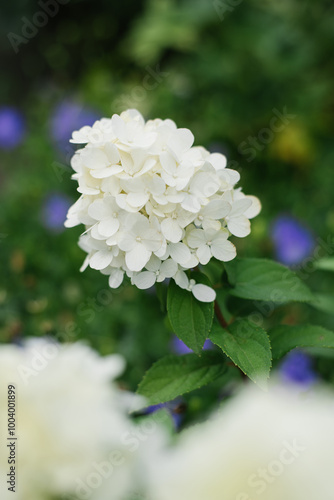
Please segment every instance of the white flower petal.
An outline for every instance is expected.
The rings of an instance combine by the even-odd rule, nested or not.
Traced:
[[[208,230],[213,229],[216,231],[218,231],[220,230],[222,226],[220,221],[218,221],[211,219],[204,219],[202,222],[202,226],[204,230]]]
[[[93,170],[91,172],[92,177],[99,179],[110,177],[123,171],[123,167],[120,165],[114,165],[109,167]]]
[[[191,256],[190,250],[189,249],[185,244],[180,242],[180,243],[173,244],[173,243],[169,244],[169,251],[171,258],[181,265],[185,264],[190,260]]]
[[[98,228],[98,224],[94,224],[96,225],[90,227],[90,235],[93,240],[105,240],[105,236],[101,234]]]
[[[118,231],[120,224],[118,219],[113,217],[109,217],[98,224],[98,229],[99,233],[107,238],[112,236]]]
[[[104,151],[111,165],[116,166],[117,163],[119,163],[120,159],[119,153],[117,148],[115,144],[111,143],[107,143],[104,148]]]
[[[146,248],[152,252],[156,252],[160,249],[163,244],[163,238],[161,234],[159,233],[154,229],[150,229],[148,230],[144,230],[142,233],[142,241],[145,245]]]
[[[120,231],[117,236],[118,245],[121,250],[126,252],[131,251],[134,247],[136,243],[135,235],[134,235],[132,231]]]
[[[160,156],[160,160],[163,170],[170,175],[173,175],[175,171],[176,173],[177,166],[176,162],[172,155],[167,152],[163,152]]]
[[[147,289],[152,287],[156,281],[156,274],[152,272],[148,271],[143,271],[133,276],[131,282],[135,285],[140,289]]]
[[[79,144],[83,143],[87,143],[89,142],[88,135],[91,130],[91,127],[89,126],[84,126],[78,131],[74,131],[72,135],[72,139],[69,141],[72,143]]]
[[[108,216],[108,207],[104,202],[102,199],[101,199],[94,201],[88,208],[88,213],[93,219],[97,220],[101,220],[106,217]]]
[[[161,259],[154,255],[152,255],[150,259],[146,265],[146,268],[147,270],[155,273],[155,272],[159,271],[161,264]]]
[[[189,286],[189,280],[185,272],[179,269],[173,278],[175,282],[179,287],[183,289],[187,289]]]
[[[208,203],[201,211],[201,215],[208,218],[218,220],[224,218],[231,210],[231,205],[227,202],[223,200],[219,199],[215,200],[213,200]]]
[[[169,252],[166,240],[165,239],[162,243],[161,247],[158,250],[154,251],[154,253],[159,259],[164,260],[168,258],[169,254]]]
[[[94,169],[104,168],[108,166],[109,162],[107,157],[102,150],[93,148],[92,148],[85,150],[84,154],[80,155],[83,161],[85,166],[89,168]]]
[[[250,234],[250,223],[248,219],[244,216],[242,214],[241,216],[232,218],[233,219],[228,220],[228,228],[230,232],[234,235],[238,237],[244,237]]]
[[[141,207],[145,205],[149,199],[149,195],[146,193],[134,192],[128,194],[126,199],[127,203],[133,207]]]
[[[64,226],[68,228],[74,227],[80,224],[81,224],[81,220],[79,218],[78,214],[74,214],[73,216],[66,216],[68,217],[64,223]]]
[[[192,287],[191,291],[196,299],[200,301],[201,302],[213,302],[216,298],[216,292],[210,287],[206,285],[202,284],[196,284]]]
[[[221,170],[225,168],[227,164],[227,160],[225,156],[223,154],[219,153],[212,153],[207,159],[215,169],[216,170]]]
[[[177,273],[178,267],[177,263],[171,259],[170,258],[162,262],[160,269],[160,274],[164,276],[164,278],[171,278]]]
[[[222,171],[219,172],[221,178],[223,178],[231,187],[235,185],[240,179],[240,175],[239,172],[235,171],[236,170],[226,168]]]
[[[224,262],[228,262],[236,257],[236,249],[234,245],[229,241],[228,240],[222,241],[217,240],[215,241],[214,241],[211,247],[211,252],[213,256],[214,257],[219,260]]]
[[[190,130],[186,129],[178,129],[172,133],[167,143],[168,148],[173,152],[176,158],[180,158],[182,154],[190,149],[194,141],[194,137]]]
[[[110,273],[109,279],[108,281],[111,288],[115,289],[119,287],[123,281],[124,275],[124,271],[123,271],[120,269],[113,269]]]
[[[210,260],[212,255],[210,248],[206,245],[202,245],[197,249],[196,254],[199,260],[199,261],[202,265],[206,265]]]
[[[243,215],[247,209],[249,209],[252,205],[253,201],[249,199],[245,198],[239,199],[234,202],[230,213],[229,216],[233,217],[241,215]]]
[[[77,189],[78,192],[85,195],[96,195],[100,194],[100,190],[95,188],[90,188],[92,187],[80,185]]]
[[[89,263],[91,268],[98,270],[100,270],[106,268],[111,262],[113,258],[113,256],[111,252],[107,251],[101,251],[103,250],[96,252],[90,259]]]
[[[90,257],[88,256],[87,255],[81,267],[80,268],[80,272],[82,272],[88,267],[89,263],[89,261]]]
[[[206,243],[206,238],[205,233],[203,230],[199,229],[193,229],[187,236],[187,241],[188,245],[192,248],[197,248],[201,246]]]
[[[162,233],[167,240],[173,243],[177,243],[181,240],[183,232],[178,223],[175,219],[169,218],[167,218],[162,221],[161,225],[161,229]]]
[[[143,244],[137,243],[134,248],[126,253],[125,260],[126,264],[130,271],[135,271],[139,272],[144,268],[151,256],[151,252],[147,250]]]
[[[114,133],[117,138],[123,141],[127,141],[127,136],[125,123],[119,115],[115,114],[116,115],[113,115],[111,120],[112,122],[112,128]]]
[[[252,201],[252,205],[244,212],[244,214],[248,219],[252,219],[253,218],[259,214],[261,210],[261,204],[260,200],[256,197],[248,194],[247,199]]]
[[[189,259],[181,266],[185,268],[186,269],[192,269],[196,267],[199,263],[199,260],[195,254],[191,254],[190,259]]]
[[[195,195],[191,195],[187,193],[186,192],[184,198],[181,202],[181,205],[183,209],[193,213],[197,213],[201,208],[201,204],[199,200]]]

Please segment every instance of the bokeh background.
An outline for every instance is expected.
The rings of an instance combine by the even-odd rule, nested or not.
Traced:
[[[91,269],[78,272],[85,255],[76,245],[82,228],[63,230],[66,210],[77,197],[69,163],[74,147],[68,143],[72,131],[99,119],[135,106],[147,118],[171,118],[181,127],[191,128],[198,144],[227,155],[230,167],[240,171],[244,191],[262,199],[263,211],[253,222],[251,237],[236,242],[239,255],[274,258],[302,272],[307,283],[320,295],[317,307],[298,304],[276,310],[272,319],[290,323],[308,321],[334,329],[334,277],[304,264],[313,260],[314,247],[325,241],[328,255],[334,254],[334,247],[327,244],[334,234],[333,175],[334,94],[333,89],[334,4],[329,0],[308,1],[290,0],[121,0],[61,0],[15,0],[1,4],[0,161],[1,202],[0,217],[0,342],[16,341],[25,336],[53,336],[60,340],[86,339],[103,354],[118,351],[125,355],[129,365],[123,383],[134,390],[146,368],[163,355],[178,348],[154,291],[142,292],[126,286],[115,292],[109,291],[106,277]],[[333,379],[333,359],[314,355],[312,359],[322,377]],[[190,406],[202,405],[195,393],[190,396]]]

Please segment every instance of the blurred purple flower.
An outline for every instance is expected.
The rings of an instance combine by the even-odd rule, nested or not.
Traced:
[[[68,210],[72,203],[70,199],[62,194],[54,193],[46,198],[43,204],[42,209],[42,218],[44,226],[54,232],[62,232],[64,229],[64,223],[66,219],[66,215]]]
[[[173,337],[170,344],[171,351],[175,353],[176,354],[182,355],[194,352],[189,348],[188,348],[184,342],[180,340],[177,336],[173,336]],[[212,348],[213,346],[212,342],[208,339],[204,342],[203,350],[208,350]]]
[[[0,108],[0,148],[9,150],[13,149],[21,143],[24,137],[26,130],[24,117],[20,111],[12,107],[4,106]]]
[[[274,222],[271,231],[271,236],[275,250],[275,256],[277,260],[286,265],[291,266],[300,264],[303,260],[311,255],[315,245],[315,240],[310,230],[304,226],[296,219],[288,215],[278,217]]]
[[[279,370],[282,378],[287,382],[297,384],[307,387],[313,384],[317,378],[316,374],[313,369],[313,363],[312,358],[305,353],[298,350],[294,350],[289,353],[284,360],[281,365]]]
[[[74,146],[69,143],[73,131],[77,130],[86,125],[91,126],[101,117],[96,111],[88,108],[85,108],[77,103],[73,102],[69,100],[65,100],[56,106],[50,120],[50,134],[58,149],[64,154],[68,153],[72,155],[75,149]]]

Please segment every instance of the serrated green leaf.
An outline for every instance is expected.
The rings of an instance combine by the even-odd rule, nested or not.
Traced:
[[[314,262],[314,265],[316,269],[321,270],[334,272],[334,257],[325,257]]]
[[[280,358],[296,347],[313,347],[334,348],[334,332],[317,325],[279,325],[270,330],[269,334],[271,341],[273,356],[276,360]]]
[[[266,387],[265,381],[269,376],[271,365],[271,350],[269,338],[266,332],[262,328],[258,327],[253,323],[244,319],[238,319],[225,330],[220,325],[214,324],[210,336],[210,340],[223,350],[224,353],[251,379],[263,388]]]
[[[147,405],[163,403],[174,399],[183,394],[199,388],[214,380],[225,373],[227,368],[223,358],[220,354],[216,352],[204,351],[200,357],[194,354],[189,354],[181,356],[169,355],[156,362],[147,372],[139,385],[137,392],[147,399]]]
[[[167,302],[167,306],[168,316],[173,329],[177,336],[191,349],[198,354],[201,352],[205,341],[209,335],[213,321],[214,307],[213,303],[203,303],[196,300],[192,293],[177,286],[174,281],[171,281],[168,289]]]
[[[230,291],[231,295],[245,299],[267,301],[277,303],[284,303],[292,301],[310,301],[313,297],[312,293],[302,280],[292,271],[279,263],[265,259],[245,258],[237,258],[232,261],[224,264],[232,288]]]

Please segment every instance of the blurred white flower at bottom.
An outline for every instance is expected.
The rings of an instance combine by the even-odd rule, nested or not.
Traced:
[[[334,411],[334,395],[321,391],[303,396],[284,387],[273,386],[268,394],[249,386],[224,406],[221,411],[206,423],[195,426],[184,432],[176,446],[163,451],[152,461],[150,475],[151,497],[155,500],[313,500],[333,498],[334,435],[333,431]]]
[[[16,345],[4,345],[0,347],[0,421],[1,435],[6,437],[0,442],[1,499],[31,500],[66,499],[118,500],[127,496],[131,489],[136,487],[136,472],[140,458],[140,446],[131,446],[131,437],[136,435],[128,414],[130,408],[134,403],[134,396],[119,389],[113,381],[123,370],[124,362],[120,356],[114,355],[101,357],[86,345],[79,343],[60,345],[43,339],[31,339],[21,347]],[[10,450],[6,434],[8,417],[8,384],[15,385],[16,406],[15,453],[15,492],[8,490],[7,475],[10,471],[8,460]]]

